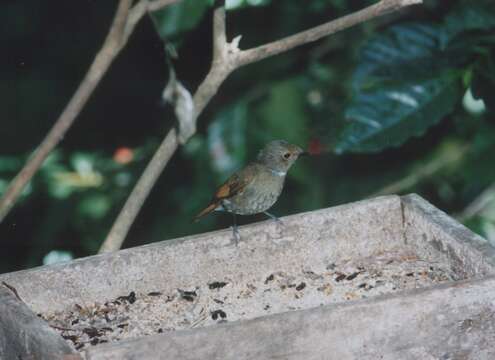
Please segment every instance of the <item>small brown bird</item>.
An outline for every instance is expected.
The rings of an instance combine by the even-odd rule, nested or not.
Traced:
[[[275,216],[266,212],[277,200],[282,191],[287,172],[300,155],[307,154],[301,148],[282,140],[270,141],[258,154],[257,160],[249,164],[232,175],[224,184],[219,187],[209,205],[195,217],[195,221],[213,211],[225,211],[233,214],[233,229],[234,241],[236,245],[240,237],[236,222],[236,215],[251,215],[263,212],[272,219],[279,221]]]

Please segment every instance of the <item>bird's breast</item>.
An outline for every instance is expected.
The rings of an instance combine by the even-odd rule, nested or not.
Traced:
[[[282,191],[285,177],[275,176],[269,173],[267,174],[261,174],[240,193],[224,202],[222,204],[226,210],[242,215],[249,215],[264,212],[274,205]]]

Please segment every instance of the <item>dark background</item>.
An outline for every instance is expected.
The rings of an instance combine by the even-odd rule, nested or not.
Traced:
[[[461,217],[466,207],[494,181],[495,123],[493,119],[493,93],[495,89],[494,38],[495,13],[488,1],[480,11],[470,10],[469,1],[426,1],[424,5],[377,19],[338,34],[241,69],[230,76],[200,118],[198,134],[174,155],[144,206],[124,245],[129,247],[230,226],[230,216],[216,213],[193,225],[191,218],[206,204],[214,190],[230,173],[252,158],[267,140],[282,138],[305,147],[312,146],[330,150],[322,155],[300,160],[290,173],[284,192],[272,213],[284,215],[360,200],[377,193],[387,193],[387,185],[398,184],[393,193],[417,192],[440,208],[461,218],[470,228],[493,240],[494,236],[495,200],[473,216]],[[186,2],[155,15],[155,23],[148,17],[143,19],[65,138],[32,181],[16,206],[0,226],[0,272],[13,271],[42,264],[43,258],[52,251],[78,257],[95,254],[143,168],[174,121],[172,111],[161,103],[161,93],[168,79],[163,38],[176,47],[179,57],[174,63],[179,78],[192,93],[208,71],[211,58],[211,9],[206,1]],[[116,2],[110,1],[5,1],[0,16],[0,76],[0,189],[1,193],[56,120],[74,92],[102,44],[114,14]],[[347,114],[363,111],[356,103],[361,93],[352,85],[360,72],[373,66],[363,50],[374,41],[390,46],[385,40],[394,29],[402,36],[411,24],[423,24],[435,35],[459,29],[436,54],[425,40],[425,49],[408,48],[422,56],[402,59],[392,52],[388,76],[393,75],[394,83],[384,82],[376,91],[392,86],[410,86],[411,78],[435,81],[448,76],[452,96],[428,98],[427,104],[412,115],[401,115],[374,92],[371,103],[392,117],[399,117],[402,125],[365,146],[344,146],[348,138],[363,129],[350,127]],[[304,2],[273,0],[254,5],[247,3],[226,13],[229,38],[242,34],[241,48],[248,48],[284,37],[367,6],[374,1],[309,0]],[[468,89],[485,103],[485,109],[478,112],[463,100]],[[255,216],[242,219],[243,224],[265,218]]]

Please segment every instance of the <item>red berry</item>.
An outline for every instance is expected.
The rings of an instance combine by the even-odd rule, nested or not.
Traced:
[[[119,147],[115,152],[113,156],[113,159],[116,163],[124,165],[129,163],[133,161],[134,155],[134,154],[133,150],[127,147]]]
[[[308,153],[311,155],[317,155],[322,153],[323,151],[324,153],[324,146],[318,139],[314,138],[310,140],[308,147]]]

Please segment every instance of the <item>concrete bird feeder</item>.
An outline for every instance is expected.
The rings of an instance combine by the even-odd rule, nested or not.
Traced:
[[[161,359],[495,359],[495,250],[484,240],[416,195],[388,196],[282,218],[283,227],[271,220],[239,228],[242,239],[237,247],[232,244],[230,229],[157,243],[77,260],[71,262],[0,275],[0,359],[8,359]]]

